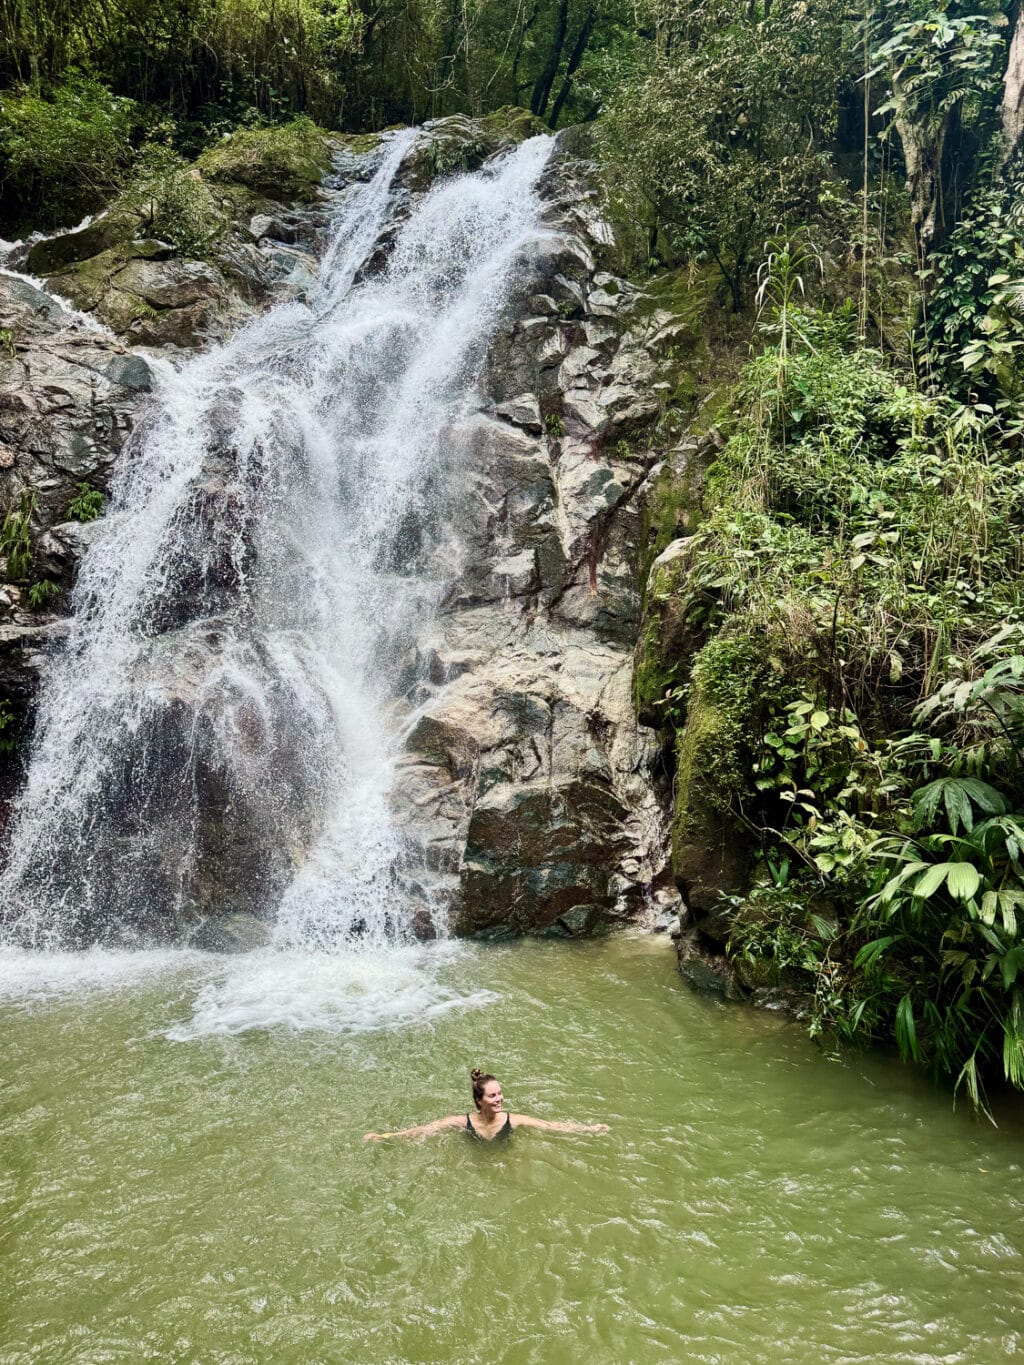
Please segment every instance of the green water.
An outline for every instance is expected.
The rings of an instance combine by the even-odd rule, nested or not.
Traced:
[[[66,1362],[566,1362],[992,1362],[1024,1355],[1022,1119],[1012,1110],[998,1129],[976,1123],[895,1063],[871,1057],[831,1064],[788,1022],[693,996],[679,981],[665,940],[635,937],[584,946],[524,944],[406,955],[398,961],[147,959],[4,965],[0,1120],[0,1362]],[[423,1142],[361,1143],[362,1133],[466,1109],[470,1065],[497,1070],[511,1109],[612,1124],[608,1136],[520,1135],[488,1148],[453,1132]]]

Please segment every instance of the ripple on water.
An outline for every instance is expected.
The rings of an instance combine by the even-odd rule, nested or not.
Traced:
[[[128,956],[0,962],[5,1085],[0,1092],[0,1279],[18,1287],[5,1304],[2,1365],[95,1365],[100,1360],[353,1361],[374,1365],[478,1360],[482,1328],[495,1365],[643,1362],[732,1365],[993,1365],[1020,1352],[1021,1126],[1008,1114],[1000,1131],[976,1124],[906,1072],[877,1057],[829,1066],[795,1027],[693,998],[678,986],[669,951],[620,939],[606,944],[428,947],[386,955]],[[425,1141],[363,1145],[362,1135],[466,1108],[469,1065],[497,1070],[513,1110],[610,1123],[608,1135],[572,1137],[525,1132],[499,1148],[452,1133]]]

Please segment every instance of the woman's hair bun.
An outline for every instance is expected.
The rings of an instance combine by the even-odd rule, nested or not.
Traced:
[[[489,1083],[498,1079],[490,1073],[483,1073],[479,1068],[473,1068],[470,1073],[474,1103],[479,1110],[484,1091],[484,1087]]]

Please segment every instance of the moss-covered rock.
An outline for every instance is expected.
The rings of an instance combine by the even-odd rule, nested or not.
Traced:
[[[382,134],[375,133],[342,134],[332,133],[330,139],[331,143],[338,146],[353,156],[365,156],[377,149],[380,145]]]
[[[663,731],[671,728],[664,707],[666,689],[684,686],[694,657],[704,642],[703,628],[693,615],[685,588],[692,561],[692,536],[701,519],[701,501],[708,467],[715,454],[713,443],[686,440],[671,451],[651,483],[643,505],[640,538],[640,573],[643,586],[643,621],[638,639],[634,673],[634,703],[641,724]]]
[[[322,178],[331,169],[331,136],[303,116],[285,125],[239,129],[199,156],[197,167],[204,176],[212,181],[235,182],[255,191],[283,199],[313,200],[317,197]]]
[[[666,729],[669,718],[664,711],[668,690],[681,685],[688,674],[691,657],[700,643],[694,631],[687,637],[685,610],[686,601],[680,590],[689,568],[691,537],[672,540],[654,562],[647,577],[644,624],[639,639],[634,668],[634,705],[641,724],[660,730]]]
[[[225,285],[222,275],[213,267],[202,262],[172,259],[170,249],[160,241],[144,240],[117,245],[87,260],[77,262],[49,277],[48,284],[79,308],[93,312],[116,332],[150,344],[186,347],[197,344],[220,307]]]
[[[550,130],[543,120],[519,106],[506,105],[485,116],[480,122],[499,142],[517,145],[530,137],[549,134]]]
[[[86,261],[139,236],[140,219],[138,214],[130,212],[103,214],[84,228],[58,236],[46,238],[34,244],[26,256],[26,271],[40,277],[46,277],[77,263]]]
[[[745,891],[749,879],[752,854],[739,813],[746,787],[752,738],[758,731],[769,674],[762,643],[739,633],[716,636],[703,648],[694,663],[686,703],[686,723],[677,735],[672,844],[672,871],[701,930],[720,943],[727,934],[727,922],[720,922],[723,898]]]

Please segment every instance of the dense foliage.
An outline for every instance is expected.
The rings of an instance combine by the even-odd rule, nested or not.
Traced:
[[[741,739],[715,757],[714,785],[756,850],[753,892],[737,901],[730,950],[738,959],[801,975],[814,1002],[812,1030],[845,1038],[895,1036],[907,1054],[977,1090],[980,1079],[1002,1069],[1014,1085],[1024,1079],[1024,998],[1018,985],[1017,911],[1024,909],[1024,491],[1018,450],[974,410],[920,388],[856,338],[852,311],[792,309],[787,340],[774,339],[746,368],[728,442],[710,473],[705,520],[695,536],[682,604],[702,647],[689,680],[666,689],[664,707],[684,736],[691,689],[706,690],[709,665],[718,691],[742,699],[732,723]],[[731,664],[740,645],[768,664],[766,685],[750,688],[750,667]]]
[[[606,89],[619,79],[637,42],[637,10],[630,0],[477,0],[294,0],[180,0],[85,0],[77,6],[40,0],[5,0],[0,7],[0,123],[5,220],[70,221],[83,209],[97,206],[130,164],[132,147],[156,139],[190,155],[236,127],[306,115],[326,127],[362,132],[455,112],[485,113],[505,105],[523,105],[553,126],[598,112]],[[60,170],[69,171],[68,194],[61,195]]]

